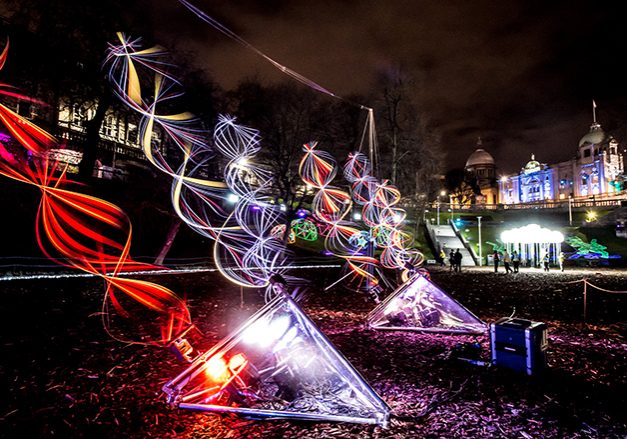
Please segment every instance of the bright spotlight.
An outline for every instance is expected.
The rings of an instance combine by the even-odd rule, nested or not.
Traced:
[[[237,194],[229,193],[227,197],[227,201],[231,203],[235,203],[238,202],[240,197]]]
[[[206,363],[205,371],[208,376],[215,382],[221,382],[225,381],[229,378],[229,374],[227,368],[227,364],[225,360],[220,356],[216,356],[210,358]]]
[[[536,224],[530,224],[526,226],[514,229],[503,231],[501,234],[501,240],[505,243],[518,243],[522,244],[539,243],[560,243],[564,241],[564,235],[560,232],[547,229]]]
[[[357,212],[354,212],[352,218],[353,216],[353,219],[357,221],[362,219],[362,217],[361,213]]]
[[[246,329],[243,335],[243,340],[245,343],[258,346],[262,348],[271,346],[281,338],[289,328],[291,321],[289,316],[279,316],[268,322],[267,319],[257,321],[252,325]]]

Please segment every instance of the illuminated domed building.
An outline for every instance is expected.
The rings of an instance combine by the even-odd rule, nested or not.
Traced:
[[[464,168],[467,173],[473,176],[476,180],[481,193],[477,198],[478,203],[496,204],[498,201],[498,187],[496,181],[496,168],[495,161],[491,154],[486,151],[482,148],[482,141],[479,137],[477,143],[477,148],[468,158]]]
[[[499,181],[499,204],[514,204],[547,201],[557,201],[572,198],[596,196],[602,197],[614,195],[621,189],[617,183],[624,171],[623,158],[618,149],[618,141],[603,131],[593,112],[593,122],[588,133],[583,136],[579,142],[577,153],[575,157],[567,161],[549,165],[538,162],[532,153],[531,159],[518,174],[502,177]]]

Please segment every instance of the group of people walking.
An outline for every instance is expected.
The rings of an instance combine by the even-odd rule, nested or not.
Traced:
[[[499,265],[502,261],[506,273],[518,273],[520,265],[520,255],[514,250],[510,257],[508,251],[500,252],[495,250],[493,254],[494,273],[498,272]],[[549,272],[550,260],[550,255],[547,251],[541,259],[542,267],[545,272]],[[559,267],[562,272],[564,271],[564,254],[560,252],[558,256]]]
[[[495,250],[493,254],[494,272],[498,272],[499,263],[502,262],[506,273],[518,273],[520,265],[520,257],[517,251],[515,251],[510,255],[506,250],[503,252],[499,252]]]
[[[455,252],[452,248],[449,254],[448,258],[450,265],[450,271],[461,272],[461,264],[463,256],[457,248]],[[439,257],[440,257],[440,262],[441,266],[445,266],[446,257],[447,257],[446,253],[444,249],[441,249]]]
[[[504,265],[505,273],[519,273],[521,258],[520,254],[515,249],[510,255],[507,250],[501,251],[495,250],[492,255],[494,267],[494,272],[498,273],[500,264]],[[439,262],[441,266],[445,266],[447,258],[450,264],[450,271],[461,272],[462,255],[459,248],[455,250],[451,249],[448,255],[443,247],[439,254]],[[550,263],[550,255],[547,251],[540,260],[543,270],[548,272]],[[564,254],[560,252],[557,259],[561,271],[564,271]],[[530,259],[525,262],[530,265]]]

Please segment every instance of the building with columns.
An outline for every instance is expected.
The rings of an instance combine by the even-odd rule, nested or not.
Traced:
[[[622,176],[624,172],[623,156],[619,150],[619,142],[605,132],[597,121],[593,111],[593,122],[588,133],[583,136],[579,142],[576,154],[572,159],[555,164],[548,164],[537,161],[535,155],[531,154],[531,160],[523,167],[519,173],[502,177],[498,180],[499,204],[514,204],[566,200],[570,197],[575,198],[588,198],[593,197],[605,198],[615,196],[621,191]]]

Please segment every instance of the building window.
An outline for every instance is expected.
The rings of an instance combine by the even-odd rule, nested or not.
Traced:
[[[129,122],[127,133],[127,143],[137,147],[138,144],[138,129],[137,125],[130,123]]]
[[[79,104],[74,104],[72,108],[72,119],[71,121],[73,125],[81,126],[85,126],[84,125],[86,119],[85,112],[83,107],[78,105]]]
[[[103,126],[103,134],[108,137],[113,138],[115,138],[117,133],[116,125],[116,121],[114,117],[111,115],[109,115],[105,117],[105,118]]]
[[[589,149],[585,149],[584,152],[583,157],[590,157],[591,155],[591,150]]]

